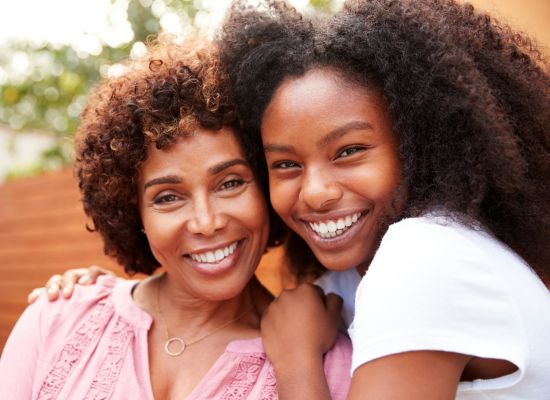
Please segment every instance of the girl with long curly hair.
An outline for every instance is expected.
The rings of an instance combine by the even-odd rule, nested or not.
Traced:
[[[450,0],[349,0],[341,11],[328,20],[308,20],[280,1],[267,1],[264,8],[251,8],[239,1],[234,3],[221,36],[222,59],[228,69],[247,141],[264,148],[272,206],[294,234],[288,250],[298,273],[315,275],[321,265],[331,271],[318,282],[329,291],[340,292],[348,303],[355,301],[354,319],[349,331],[353,344],[353,379],[349,399],[548,398],[550,391],[550,293],[544,283],[550,276],[550,192],[547,185],[550,180],[550,81],[547,62],[530,39],[466,5]],[[268,355],[276,367],[280,396],[322,398],[328,394],[322,386],[308,385],[308,380],[320,367],[328,330],[311,317],[310,309],[324,306],[313,288],[306,285],[280,295],[261,320]]]

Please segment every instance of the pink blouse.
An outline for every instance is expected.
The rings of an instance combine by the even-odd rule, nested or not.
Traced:
[[[132,300],[131,291],[136,282],[102,275],[95,286],[77,286],[71,299],[48,302],[44,296],[26,309],[12,331],[0,359],[0,399],[153,399],[148,362],[148,349],[147,334],[152,322],[151,316],[138,307]],[[260,337],[252,339],[232,341],[186,400],[207,399],[277,399],[276,383],[272,366],[265,354]],[[351,345],[348,339],[341,336],[325,358],[325,371],[333,399],[345,399],[349,388],[350,380]]]

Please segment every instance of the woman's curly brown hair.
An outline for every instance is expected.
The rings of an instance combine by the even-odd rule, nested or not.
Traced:
[[[160,265],[151,252],[146,236],[141,232],[142,226],[138,205],[137,175],[140,165],[147,159],[147,150],[152,143],[159,149],[170,147],[180,136],[190,135],[197,126],[211,130],[218,130],[223,127],[232,127],[239,139],[238,123],[228,78],[221,67],[217,48],[212,43],[196,39],[179,44],[172,39],[160,39],[151,45],[147,58],[128,62],[126,73],[119,77],[105,80],[91,92],[88,102],[81,115],[81,121],[76,137],[76,155],[75,170],[78,177],[85,212],[93,220],[93,228],[103,236],[105,254],[116,258],[129,274],[139,272],[150,274]],[[270,233],[270,244],[275,244],[282,238],[283,232],[280,224],[274,223]],[[257,169],[253,159],[247,156],[253,169]]]
[[[312,68],[331,68],[345,79],[367,88],[381,91],[387,100],[393,120],[393,130],[399,139],[399,150],[403,165],[402,178],[408,194],[408,202],[403,216],[416,216],[434,208],[446,210],[450,215],[461,215],[466,223],[479,222],[524,258],[544,278],[550,276],[550,192],[548,185],[550,178],[550,80],[548,63],[530,39],[468,5],[449,0],[348,0],[341,12],[326,20],[308,20],[280,1],[266,1],[264,9],[251,10],[239,1],[234,2],[220,38],[222,57],[234,86],[235,101],[249,140],[258,141],[262,116],[276,89],[286,77],[299,77]],[[301,250],[301,262],[308,265]]]

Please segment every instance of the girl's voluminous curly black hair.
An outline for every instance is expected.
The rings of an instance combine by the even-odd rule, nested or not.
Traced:
[[[399,137],[403,185],[407,188],[408,200],[403,216],[415,216],[436,209],[461,218],[463,222],[474,225],[480,223],[524,258],[544,280],[550,278],[550,189],[550,79],[548,62],[532,40],[468,5],[449,0],[348,0],[341,11],[330,18],[307,19],[281,1],[264,1],[262,8],[249,8],[244,1],[235,0],[220,35],[221,57],[232,81],[235,100],[245,133],[244,140],[260,148],[260,127],[263,114],[278,86],[287,78],[299,77],[312,68],[329,68],[344,81],[379,91],[386,99],[393,121],[393,131]],[[320,270],[305,250],[305,244],[299,243],[288,256],[299,258],[299,264],[293,263],[298,275],[314,274]]]
[[[105,254],[115,257],[129,274],[137,272],[152,274],[159,265],[150,249],[146,236],[141,230],[142,226],[138,205],[137,175],[141,164],[146,160],[149,146],[154,145],[159,149],[168,148],[180,137],[191,134],[197,127],[212,130],[231,127],[240,141],[240,133],[228,78],[220,64],[218,49],[210,42],[203,40],[190,40],[180,44],[167,37],[158,40],[149,47],[150,53],[146,59],[128,62],[126,73],[119,77],[104,80],[90,94],[88,102],[81,115],[81,122],[75,138],[75,171],[78,178],[85,212],[93,222],[93,229],[102,234]],[[276,218],[271,225],[269,245],[273,245],[282,240],[285,233],[283,227]],[[249,156],[250,151],[244,150],[253,170],[262,170],[254,164],[256,160]]]

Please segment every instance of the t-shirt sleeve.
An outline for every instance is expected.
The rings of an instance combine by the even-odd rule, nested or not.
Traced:
[[[475,236],[465,234],[465,228],[452,223],[444,225],[421,219],[403,220],[391,226],[383,239],[366,275],[359,286],[356,298],[356,315],[350,332],[353,342],[352,370],[369,361],[389,355],[408,351],[423,350],[447,351],[487,358],[495,358],[507,360],[515,364],[521,370],[525,364],[526,344],[517,310],[496,270],[499,265],[493,265],[479,244],[474,240]]]

